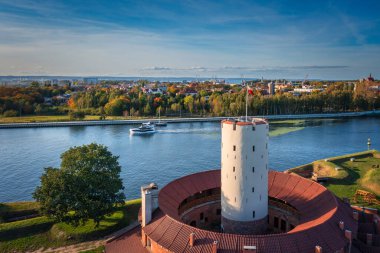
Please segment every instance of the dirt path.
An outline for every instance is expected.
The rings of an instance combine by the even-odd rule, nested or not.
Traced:
[[[139,225],[138,221],[134,222],[128,226],[109,235],[98,240],[90,241],[85,242],[66,246],[58,248],[39,249],[39,250],[31,252],[34,253],[70,253],[79,252],[87,250],[91,250],[99,247],[105,245],[107,241],[117,237],[125,233]]]

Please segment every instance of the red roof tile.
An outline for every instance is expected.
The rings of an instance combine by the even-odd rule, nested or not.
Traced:
[[[178,207],[183,200],[197,192],[220,187],[220,170],[214,170],[194,174],[178,179],[170,183],[159,192],[159,210],[154,213],[152,222],[143,228],[146,234],[153,240],[157,242],[163,247],[173,252],[211,252],[213,240],[218,240],[218,252],[240,252],[245,245],[258,247],[256,252],[314,252],[315,245],[320,245],[325,252],[335,251],[345,246],[347,242],[342,231],[338,228],[338,221],[343,220],[347,229],[357,232],[357,224],[352,217],[352,212],[348,206],[338,199],[322,185],[296,175],[270,171],[268,180],[269,190],[269,196],[278,198],[293,206],[301,213],[300,224],[287,233],[260,235],[244,235],[220,233],[195,228],[183,223],[178,216]],[[194,247],[189,247],[189,237],[191,232],[195,233],[195,243]]]
[[[142,246],[141,239],[141,227],[139,226],[128,232],[106,244],[105,248],[106,252],[115,253],[149,253],[149,251]]]

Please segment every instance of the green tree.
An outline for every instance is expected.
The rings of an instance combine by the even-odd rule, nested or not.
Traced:
[[[70,120],[81,120],[85,118],[85,113],[82,111],[71,111],[68,113]]]
[[[57,221],[63,221],[77,226],[84,223],[89,219],[93,219],[98,227],[100,221],[104,216],[113,212],[117,203],[123,203],[125,196],[122,190],[124,189],[120,175],[121,168],[118,162],[118,157],[112,155],[105,146],[93,143],[91,144],[71,148],[61,155],[61,168],[46,168],[44,173],[41,177],[41,185],[36,188],[33,197],[41,204],[41,211],[43,214],[53,218]]]

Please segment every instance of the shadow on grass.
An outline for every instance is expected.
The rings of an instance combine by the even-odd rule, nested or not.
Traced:
[[[361,171],[358,169],[351,169],[344,166],[342,166],[345,170],[347,172],[347,176],[343,178],[339,179],[333,179],[325,184],[327,186],[331,185],[329,184],[336,185],[355,185],[357,184],[357,180],[360,178],[360,174],[356,171]]]
[[[5,242],[6,241],[18,239],[18,238],[31,236],[39,234],[46,232],[50,230],[54,223],[53,221],[46,221],[48,222],[37,224],[32,224],[28,226],[22,226],[15,228],[0,230],[0,243],[1,241]]]
[[[93,240],[101,238],[128,226],[133,221],[137,220],[138,213],[141,205],[141,203],[131,204],[127,206],[119,207],[115,210],[115,212],[119,211],[123,211],[123,216],[119,218],[115,217],[106,217],[103,221],[115,224],[100,224],[98,228],[92,227],[86,231],[74,233],[76,231],[71,232],[67,231],[62,231],[68,236],[69,236],[76,241],[80,242],[82,241]],[[63,229],[58,229],[61,230]]]

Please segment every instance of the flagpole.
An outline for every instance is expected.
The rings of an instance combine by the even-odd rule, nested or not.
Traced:
[[[248,122],[248,85],[246,85],[246,120],[244,121]]]

